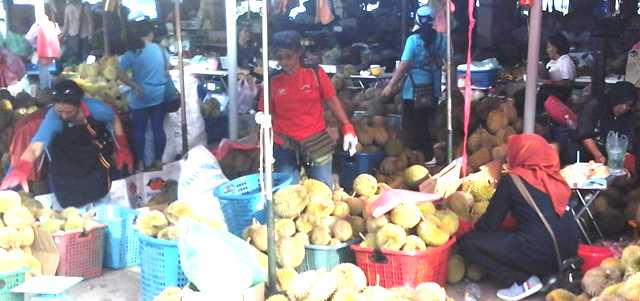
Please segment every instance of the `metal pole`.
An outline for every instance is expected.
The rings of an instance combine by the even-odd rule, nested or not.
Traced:
[[[528,45],[527,68],[527,75],[525,95],[524,120],[523,125],[523,133],[533,133],[535,125],[536,105],[536,100],[538,76],[538,66],[540,47],[542,8],[541,0],[533,0],[530,9],[530,25]]]
[[[401,0],[401,47],[405,47],[404,46],[407,36],[407,0]]]
[[[107,16],[108,11],[109,13],[109,9],[110,1],[108,0],[104,2],[104,9],[102,13],[102,17],[103,43],[103,49],[104,53],[103,56],[109,56],[110,54],[110,47],[109,43],[108,30],[107,31],[109,19]]]
[[[238,115],[237,92],[237,42],[236,5],[236,0],[225,0],[226,18],[227,55],[229,65],[228,76],[227,94],[229,98],[228,110],[229,118],[229,135],[232,140],[238,139]]]
[[[451,0],[447,0],[445,6],[446,11],[447,49],[447,89],[447,132],[448,136],[447,145],[447,162],[450,163],[453,159],[453,136],[452,113],[452,90],[453,86],[452,81],[452,50],[451,27],[451,13],[450,9],[451,5]]]
[[[182,145],[183,155],[187,153],[189,149],[188,140],[188,132],[186,112],[187,109],[185,97],[184,65],[183,54],[183,44],[181,28],[180,0],[175,0],[174,3],[175,24],[175,28],[176,36],[178,44],[178,58],[179,56],[178,65],[180,86],[181,108],[181,121],[182,141]]]

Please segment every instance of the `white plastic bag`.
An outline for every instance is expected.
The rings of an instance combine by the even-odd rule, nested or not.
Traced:
[[[221,184],[228,182],[228,180],[223,173],[220,165],[214,155],[202,144],[191,149],[187,154],[180,162],[180,175],[178,183],[178,200],[182,200],[188,203],[193,209],[206,217],[206,218],[218,221],[226,225],[224,221],[224,216],[221,210],[219,200],[213,195],[213,190]]]
[[[189,219],[184,219],[179,222],[180,236],[178,244],[182,269],[187,279],[197,287],[200,292],[210,300],[237,300],[242,296],[244,291],[258,283],[264,282],[266,277],[251,246],[246,242],[225,230],[217,230]]]
[[[238,111],[240,114],[244,114],[248,113],[252,110],[256,110],[256,98],[258,91],[256,83],[256,79],[252,77],[239,79],[237,89]]]

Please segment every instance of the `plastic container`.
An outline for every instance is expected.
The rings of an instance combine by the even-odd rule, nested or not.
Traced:
[[[214,190],[214,194],[219,200],[226,223],[230,232],[240,237],[245,228],[252,224],[254,218],[258,220],[262,224],[266,223],[266,207],[264,202],[261,198],[260,191],[259,174],[252,174],[235,179],[219,186]],[[291,184],[292,179],[289,175],[282,173],[273,173],[273,192]]]
[[[369,285],[376,285],[379,278],[379,285],[386,288],[405,286],[415,287],[419,284],[426,282],[435,282],[442,286],[446,284],[448,261],[452,251],[452,247],[456,240],[454,235],[444,246],[429,248],[428,250],[419,252],[409,252],[378,250],[371,248],[364,248],[355,244],[350,247],[355,251],[356,264],[364,271]]]
[[[96,213],[96,220],[101,223],[107,225],[105,236],[103,266],[114,269],[121,269],[139,264],[139,242],[134,225],[134,221],[138,213],[136,210],[119,206],[110,205],[98,207]]]
[[[323,268],[329,270],[341,263],[355,263],[355,258],[354,251],[349,247],[352,245],[360,242],[360,240],[356,239],[333,246],[309,245],[305,246],[305,258],[303,262],[296,270],[301,273],[302,272],[310,270],[316,270]]]
[[[9,292],[14,288],[24,283],[25,279],[26,270],[23,269],[18,271],[6,273],[0,273],[0,301],[22,301],[24,298],[23,294],[13,293]]]
[[[471,82],[474,87],[483,88],[488,88],[494,86],[497,76],[499,69],[491,69],[493,70],[471,71]],[[457,78],[465,78],[466,74],[466,71],[457,70]]]
[[[583,264],[581,268],[582,272],[585,273],[589,270],[593,268],[598,267],[603,260],[610,257],[613,257],[614,255],[613,251],[609,248],[602,246],[589,245],[585,244],[580,244],[578,248],[578,256],[583,259]]]
[[[101,225],[88,231],[80,232],[71,232],[51,235],[60,255],[60,261],[56,273],[57,276],[64,276],[90,278],[100,276],[103,270],[104,241],[105,225]]]
[[[181,267],[178,248],[177,241],[161,240],[138,233],[140,244],[141,288],[143,301],[151,301],[167,287],[173,286],[176,287],[184,287],[188,282]]]
[[[366,153],[356,153],[352,158],[347,152],[338,152],[336,156],[339,166],[339,172],[340,186],[346,190],[351,192],[354,180],[359,174],[366,173],[372,173],[379,165],[385,156],[384,152]]]

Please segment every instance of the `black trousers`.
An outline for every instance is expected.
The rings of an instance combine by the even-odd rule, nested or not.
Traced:
[[[431,160],[433,157],[433,138],[431,137],[429,125],[430,121],[433,117],[433,112],[436,108],[424,108],[422,107],[416,108],[413,101],[404,100],[402,108],[403,112],[402,119],[403,138],[405,145],[408,145],[413,150],[418,150],[423,152],[427,161]]]

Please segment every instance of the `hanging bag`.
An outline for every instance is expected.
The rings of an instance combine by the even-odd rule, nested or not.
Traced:
[[[563,260],[558,244],[558,241],[552,228],[540,210],[527,189],[524,185],[521,178],[516,175],[510,174],[511,177],[519,191],[527,202],[534,210],[541,220],[552,239],[557,260],[558,268],[557,274],[552,276],[546,284],[544,290],[551,290],[557,288],[565,289],[577,294],[581,292],[582,288],[581,283],[582,274],[581,276],[580,266],[582,265],[582,259],[579,257],[574,257]]]
[[[163,99],[164,109],[166,113],[172,113],[178,111],[181,107],[181,96],[179,92],[175,86],[171,77],[167,71],[166,74],[166,81],[164,87],[164,95]],[[168,64],[168,59],[163,49],[162,50],[164,61],[164,65],[167,66]]]

